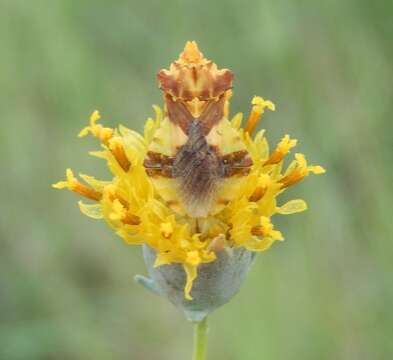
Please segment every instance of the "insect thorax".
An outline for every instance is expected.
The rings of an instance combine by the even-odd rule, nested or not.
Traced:
[[[232,194],[225,193],[225,183],[230,177],[233,185],[233,179],[242,179],[250,172],[252,161],[237,130],[232,127],[226,116],[228,102],[231,92],[233,75],[231,71],[226,69],[219,70],[215,64],[204,58],[194,43],[189,42],[178,60],[171,64],[169,70],[161,70],[158,74],[159,83],[164,95],[166,115],[150,144],[144,164],[147,173],[150,177],[158,193],[170,207],[181,213],[185,213],[192,217],[206,217],[219,203],[223,204],[231,200]]]

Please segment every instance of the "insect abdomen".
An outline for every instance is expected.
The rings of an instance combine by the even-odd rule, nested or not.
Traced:
[[[184,206],[186,207],[189,214],[194,217],[202,217],[207,215],[211,207],[211,205],[218,182],[224,175],[224,166],[217,153],[206,141],[200,122],[196,118],[189,127],[188,139],[187,143],[180,149],[175,158],[173,166],[173,177],[178,179],[180,191]]]

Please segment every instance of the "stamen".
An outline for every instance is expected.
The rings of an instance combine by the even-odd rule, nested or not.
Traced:
[[[293,185],[301,181],[308,173],[307,168],[296,168],[295,170],[278,181],[282,184],[282,188],[285,188]]]
[[[141,222],[140,218],[138,216],[131,214],[127,213],[125,217],[122,220],[123,223],[129,225],[139,225]]]
[[[109,142],[109,148],[119,164],[126,173],[129,169],[131,165],[130,161],[129,161],[125,152],[123,144],[120,138],[116,137],[115,138],[111,138]]]
[[[258,226],[254,226],[251,230],[251,234],[255,236],[265,236],[265,231],[263,227],[264,226],[259,225]]]
[[[254,226],[251,230],[251,234],[255,236],[264,237],[269,237],[273,239],[274,240],[283,240],[283,237],[280,231],[274,230],[274,227],[269,218],[264,216],[261,216],[260,221],[260,225]]]
[[[249,201],[252,202],[256,202],[260,200],[265,195],[267,188],[267,187],[258,186],[255,190],[253,194],[249,197]]]
[[[102,197],[102,194],[87,186],[81,183],[77,180],[75,180],[71,188],[70,189],[76,193],[80,194],[80,195],[95,201],[100,201]]]
[[[256,202],[263,198],[268,188],[272,183],[272,180],[269,175],[265,174],[263,174],[259,177],[257,185],[253,193],[249,198],[249,201],[254,202]]]

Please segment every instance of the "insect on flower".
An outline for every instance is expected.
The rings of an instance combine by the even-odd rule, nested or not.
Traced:
[[[177,191],[173,192],[162,191],[160,194],[175,211],[179,207],[192,218],[205,217],[212,212],[216,212],[217,203],[225,204],[232,199],[225,196],[217,196],[219,189],[225,187],[225,179],[239,179],[249,174],[253,163],[248,151],[238,132],[232,127],[227,117],[226,109],[231,92],[233,75],[228,69],[219,70],[214,63],[204,58],[199,51],[195,42],[189,42],[178,60],[171,65],[169,70],[161,70],[158,74],[159,85],[164,93],[164,99],[167,111],[167,128],[156,132],[149,147],[144,165],[156,188],[161,188],[159,182],[164,181]],[[170,143],[162,142],[163,138],[171,139]],[[232,182],[231,187],[238,186]]]
[[[306,209],[305,201],[298,199],[292,200],[282,205],[277,205],[277,196],[312,173],[321,174],[325,170],[319,166],[309,166],[303,154],[295,154],[295,158],[284,171],[283,160],[297,142],[286,134],[272,152],[262,130],[252,136],[266,108],[275,111],[275,104],[260,97],[254,97],[250,114],[244,128],[241,127],[242,114],[237,114],[230,120],[229,103],[232,93],[233,73],[227,69],[219,69],[216,64],[204,57],[194,42],[188,42],[178,60],[158,73],[158,81],[164,97],[164,111],[154,105],[155,119],[147,119],[143,136],[123,126],[117,129],[107,128],[97,122],[101,116],[96,110],[91,116],[89,125],[80,132],[81,137],[90,133],[102,143],[102,150],[90,153],[106,160],[113,176],[109,181],[101,181],[89,176],[81,175],[86,185],[79,181],[70,169],[67,170],[67,179],[54,185],[55,188],[66,188],[94,202],[90,204],[79,202],[80,210],[86,215],[95,219],[103,219],[129,244],[143,245],[152,252],[155,268],[170,265],[182,266],[186,277],[180,286],[185,289],[183,299],[192,300],[193,283],[198,280],[198,271],[208,264],[214,263],[221,264],[223,251],[229,254],[237,251],[233,259],[243,256],[241,251],[254,252],[267,250],[277,240],[284,240],[281,232],[275,229],[271,221],[273,214],[292,214]]]

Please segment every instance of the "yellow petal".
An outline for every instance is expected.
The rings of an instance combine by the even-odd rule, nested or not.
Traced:
[[[193,281],[196,279],[197,275],[197,266],[195,266],[185,263],[183,266],[187,276],[186,283],[184,290],[185,296],[186,299],[191,301],[193,299],[190,293],[192,289]]]
[[[199,255],[199,252],[195,250],[196,251],[190,251],[187,253],[186,262],[191,265],[193,266],[197,266],[201,261],[201,259]]]
[[[282,241],[284,240],[284,238],[281,232],[277,230],[272,230],[270,234],[273,240],[277,240]]]
[[[154,105],[151,107],[153,107],[156,117],[155,121],[159,122],[161,121],[163,117],[163,113],[161,109],[158,105]]]
[[[173,226],[171,222],[165,222],[160,224],[160,229],[161,233],[165,238],[169,238],[173,234],[174,228],[173,230]]]
[[[270,237],[266,237],[262,239],[261,239],[254,237],[246,243],[245,242],[244,246],[247,250],[259,252],[265,251],[269,249],[274,242],[275,241],[274,239]]]
[[[90,117],[90,119],[91,125],[95,125],[95,123],[99,120],[101,116],[98,110],[94,110]]]
[[[276,208],[277,213],[285,215],[301,212],[306,210],[307,209],[307,205],[305,201],[301,199],[297,199],[289,201],[280,207]]]
[[[106,159],[107,161],[108,157],[108,152],[105,150],[101,150],[103,151],[91,151],[90,150],[89,155],[99,158]]]
[[[84,128],[79,132],[78,137],[81,138],[87,136],[90,130],[90,126],[88,126]]]
[[[135,230],[136,231],[130,231],[130,226],[125,224],[124,228],[122,228],[115,233],[120,236],[127,244],[138,245],[140,245],[147,242],[144,236],[140,234]]]
[[[232,127],[233,127],[238,130],[239,129],[240,129],[242,123],[243,115],[242,113],[238,113],[232,118],[231,123]]]
[[[86,204],[81,201],[79,201],[78,204],[81,212],[87,216],[94,219],[102,219],[103,217],[102,208],[101,204]]]
[[[90,125],[82,129],[78,135],[78,137],[85,137],[92,129],[96,124],[96,123],[100,118],[101,117],[99,112],[100,111],[96,110],[90,115]]]
[[[65,181],[60,181],[54,184],[52,184],[52,187],[56,189],[63,189],[68,187],[68,183]]]
[[[311,172],[315,174],[322,174],[326,172],[326,170],[321,166],[310,166],[309,165],[308,170]]]
[[[102,181],[98,180],[91,176],[83,174],[79,174],[80,177],[89,185],[95,190],[101,192],[103,191],[105,186],[111,183],[112,182],[106,181]]]

